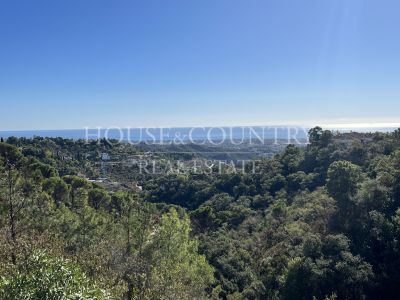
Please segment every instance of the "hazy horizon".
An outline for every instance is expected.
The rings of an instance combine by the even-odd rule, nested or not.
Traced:
[[[257,138],[257,134],[265,139],[276,138],[286,138],[293,134],[297,137],[301,138],[305,138],[309,129],[316,126],[280,125],[260,125],[212,126],[172,127],[108,127],[67,129],[9,130],[0,130],[0,137],[4,138],[15,137],[33,138],[37,136],[44,137],[58,137],[70,139],[96,139],[104,137],[112,139],[130,140],[167,139],[178,137],[183,140],[201,138],[207,137],[213,139],[220,137],[220,131],[221,129],[228,138],[246,138],[246,136],[253,136]],[[350,124],[326,124],[321,128],[340,132],[392,132],[400,127],[400,124],[388,123],[376,123],[374,127],[367,123],[363,123],[355,127]]]
[[[106,126],[85,126],[80,128],[76,127],[66,128],[17,128],[15,129],[11,128],[6,129],[0,128],[0,132],[18,132],[41,131],[67,131],[71,130],[76,131],[90,129],[94,130],[99,128],[103,130],[115,128],[127,129],[128,128],[134,129],[135,128],[189,128],[204,127],[206,128],[213,127],[217,128],[222,127],[276,127],[285,126],[310,128],[318,126],[330,130],[346,130],[359,129],[365,131],[377,129],[395,129],[400,128],[400,122],[358,122],[350,123],[346,122],[328,123],[317,122],[313,123],[295,123],[291,122],[281,123],[260,123],[258,124],[254,123],[248,124],[238,123],[224,124],[220,123],[210,124],[204,124],[173,126],[161,126],[157,125],[143,126],[118,126],[114,125]]]

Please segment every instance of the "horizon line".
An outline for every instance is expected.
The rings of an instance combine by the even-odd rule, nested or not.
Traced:
[[[353,123],[337,123],[315,124],[271,124],[236,125],[220,125],[216,126],[210,125],[181,126],[107,126],[89,126],[78,128],[47,129],[19,129],[5,130],[1,129],[0,132],[24,132],[47,131],[71,131],[94,130],[107,130],[120,129],[124,130],[129,129],[153,129],[165,128],[172,129],[195,128],[227,128],[269,127],[273,128],[286,127],[310,128],[319,127],[324,129],[335,130],[367,129],[400,128],[400,122],[355,122]]]

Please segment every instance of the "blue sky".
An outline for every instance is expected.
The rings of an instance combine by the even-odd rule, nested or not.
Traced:
[[[170,126],[286,124],[322,124],[343,123],[400,122],[400,2],[396,0],[186,0],[179,1],[171,0],[58,0],[1,0],[0,5],[0,130],[45,129],[120,126]]]

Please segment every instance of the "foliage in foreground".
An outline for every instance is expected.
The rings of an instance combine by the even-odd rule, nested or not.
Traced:
[[[93,157],[103,151],[119,153],[123,151],[135,152],[134,146],[114,149],[106,146],[59,139],[12,139],[0,144],[0,273],[3,289],[15,278],[30,276],[29,268],[19,268],[43,248],[54,259],[65,257],[82,271],[89,280],[116,299],[302,299],[397,299],[400,291],[400,130],[386,134],[337,134],[314,127],[310,132],[310,144],[303,148],[290,145],[280,154],[257,165],[255,174],[170,174],[141,178],[142,194],[120,191],[113,193],[76,175],[80,173],[96,173]],[[84,289],[99,289],[82,281]],[[31,286],[30,280],[25,280],[24,285]]]
[[[21,270],[14,272],[10,275],[1,279],[0,284],[0,299],[9,300],[21,299],[38,300],[90,300],[94,299],[105,300],[110,299],[103,290],[96,287],[91,286],[88,279],[79,268],[67,260],[59,258],[54,258],[41,252],[33,254],[20,266]]]

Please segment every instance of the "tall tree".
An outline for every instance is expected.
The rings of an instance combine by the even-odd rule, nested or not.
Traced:
[[[29,204],[32,203],[33,191],[32,186],[29,186],[27,181],[25,180],[21,171],[22,167],[22,155],[15,147],[5,144],[0,144],[0,204],[6,212],[6,240],[9,246],[10,257],[13,264],[17,264],[17,257],[20,250],[20,234],[22,231],[22,220],[26,215],[26,210],[29,209]]]

